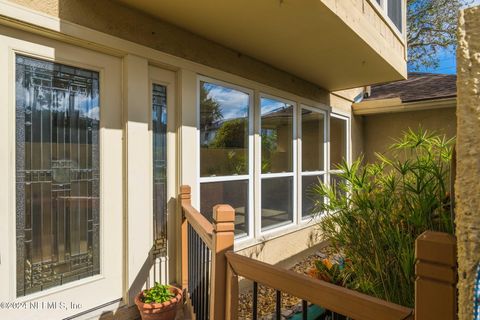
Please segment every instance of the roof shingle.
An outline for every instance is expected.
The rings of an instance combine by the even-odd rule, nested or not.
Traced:
[[[399,97],[404,102],[410,102],[424,100],[446,98],[456,96],[456,75],[444,74],[422,73],[413,72],[408,74],[408,79],[404,80],[371,86],[371,95],[363,100],[366,101],[395,98]]]

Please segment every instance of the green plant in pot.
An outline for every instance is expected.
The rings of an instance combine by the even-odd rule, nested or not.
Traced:
[[[182,293],[181,289],[168,285],[163,285],[156,283],[152,288],[140,292],[135,298],[135,303],[137,306],[141,315],[142,320],[171,320],[175,319],[176,313],[182,301]]]

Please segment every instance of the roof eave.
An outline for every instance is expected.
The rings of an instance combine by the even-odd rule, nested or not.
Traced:
[[[456,97],[441,98],[424,100],[409,102],[402,102],[400,98],[396,98],[361,101],[361,102],[352,104],[353,113],[356,115],[368,115],[390,113],[414,111],[447,108],[452,108],[456,107]]]

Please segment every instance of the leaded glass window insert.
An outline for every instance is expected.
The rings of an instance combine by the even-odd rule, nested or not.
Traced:
[[[17,257],[17,296],[22,296],[95,275],[100,273],[100,243],[99,239],[100,215],[100,167],[99,140],[100,118],[99,87],[99,72],[92,71],[24,56],[16,55],[16,223]]]
[[[156,242],[156,248],[161,255],[166,255],[167,247],[167,157],[167,87],[153,83],[152,88],[152,118],[153,140],[153,199],[154,221],[154,234]]]

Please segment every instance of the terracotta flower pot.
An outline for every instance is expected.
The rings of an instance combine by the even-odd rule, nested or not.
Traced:
[[[135,298],[135,303],[137,306],[141,315],[142,320],[174,320],[178,309],[181,305],[182,297],[182,293],[181,289],[171,286],[170,287],[171,292],[175,294],[175,297],[163,303],[146,303],[142,302],[144,294],[144,291],[140,292]]]

